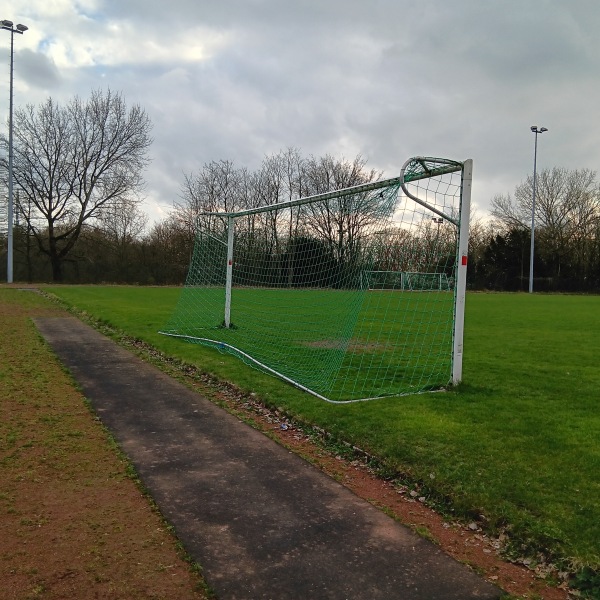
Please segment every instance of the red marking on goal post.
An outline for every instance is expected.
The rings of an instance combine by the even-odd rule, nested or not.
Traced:
[[[463,255],[462,258],[462,266],[467,266],[468,258],[466,255]]]
[[[228,263],[229,266],[233,265],[232,264],[232,260],[229,260]]]

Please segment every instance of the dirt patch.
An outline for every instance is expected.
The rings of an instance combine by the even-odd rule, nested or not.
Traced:
[[[3,334],[0,344],[0,569],[0,597],[4,599],[109,598],[197,599],[206,597],[201,579],[184,558],[175,538],[135,481],[135,476],[85,404],[84,399],[41,340],[29,319],[33,316],[64,315],[34,294],[0,289],[0,328]]]
[[[385,350],[385,345],[380,343],[372,342],[352,342],[347,344],[347,349],[352,352],[360,353],[379,352]],[[340,349],[346,347],[345,342],[340,340],[315,340],[317,341],[305,342],[303,345],[307,347],[327,349]]]

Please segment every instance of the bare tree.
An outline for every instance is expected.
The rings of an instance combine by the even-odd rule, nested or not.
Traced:
[[[193,247],[193,240],[189,240],[189,233],[179,220],[172,216],[165,220],[154,224],[149,232],[145,237],[142,247],[143,261],[148,272],[148,281],[157,284],[179,284],[184,281],[192,257]]]
[[[471,213],[469,229],[469,246],[468,253],[470,261],[477,262],[481,260],[484,251],[489,241],[494,234],[494,229],[492,224],[485,221],[477,214],[476,209],[472,209]]]
[[[557,167],[541,171],[537,176],[535,213],[536,235],[541,255],[554,267],[554,275],[560,276],[562,267],[566,264],[580,271],[585,271],[588,267],[595,234],[600,216],[600,187],[596,181],[596,172],[589,169],[569,170]],[[525,182],[516,187],[514,199],[509,196],[496,196],[492,201],[492,214],[495,218],[495,225],[506,232],[512,229],[530,229],[531,215],[533,203],[533,177],[529,176]]]
[[[551,230],[553,234],[565,231],[574,225],[580,226],[589,220],[600,209],[600,189],[595,180],[597,173],[588,169],[570,170],[556,167],[550,170],[543,170],[538,174],[536,182],[536,208],[535,213],[536,225]],[[516,187],[514,200],[510,195],[494,197],[492,201],[492,214],[498,224],[509,229],[515,227],[530,228],[533,197],[533,177],[529,176],[526,181]]]
[[[175,212],[185,219],[194,221],[200,212],[220,211],[229,212],[239,208],[237,194],[238,172],[233,162],[228,160],[207,162],[198,173],[185,174],[181,192],[182,202],[176,204]]]
[[[504,195],[500,194],[493,197],[491,204],[492,208],[491,212],[494,219],[495,227],[503,231],[507,231],[514,228],[519,229],[529,228],[528,219],[531,220],[531,202],[527,208],[527,203],[523,204],[514,200],[510,194]]]
[[[198,215],[204,212],[222,211],[226,212],[282,204],[290,200],[370,182],[380,177],[379,173],[365,168],[366,162],[359,155],[352,161],[334,159],[330,156],[304,159],[298,149],[289,149],[265,157],[258,172],[249,172],[244,169],[235,169],[230,161],[209,162],[196,174],[187,175],[182,189],[182,203],[176,207],[174,212],[178,220],[194,231]],[[380,217],[381,203],[372,193],[340,198],[321,205],[306,205],[248,215],[236,221],[237,259],[255,267],[256,271],[268,272],[283,286],[285,281],[290,287],[294,284],[296,267],[301,250],[311,244],[343,264],[349,264],[357,257],[362,237],[368,226]],[[203,216],[201,225],[222,241],[225,236],[225,218]]]
[[[142,172],[148,162],[147,151],[151,143],[151,122],[144,110],[137,104],[128,109],[121,95],[108,91],[93,91],[87,102],[76,97],[65,106],[60,106],[51,98],[38,107],[30,105],[15,112],[14,178],[22,197],[21,205],[29,208],[21,213],[34,237],[40,250],[49,257],[55,282],[62,280],[64,262],[75,245],[85,223],[96,218],[112,204],[117,204],[129,198],[143,186]]]
[[[98,218],[98,224],[104,235],[109,256],[114,264],[117,281],[129,281],[130,267],[137,242],[141,240],[148,224],[148,216],[139,208],[137,200],[128,198],[116,203],[111,203],[103,209]]]
[[[326,242],[338,260],[343,261],[356,250],[362,235],[368,226],[379,218],[380,202],[376,196],[367,193],[345,196],[328,202],[309,205],[308,209],[310,226],[318,238]],[[380,178],[381,174],[372,169],[366,170],[366,161],[359,155],[351,162],[344,160],[337,160],[328,155],[319,159],[312,158],[307,162],[305,178],[307,182],[307,189],[310,195],[332,191],[372,182]]]

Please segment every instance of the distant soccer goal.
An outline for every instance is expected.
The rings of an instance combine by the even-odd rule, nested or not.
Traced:
[[[462,379],[463,334],[472,160],[462,162],[419,156],[406,161],[398,177],[266,206],[257,206],[231,213],[200,213],[193,257],[185,285],[175,311],[161,333],[230,353],[254,367],[282,379],[322,399],[335,402],[348,402],[439,390]]]
[[[428,273],[393,271],[372,271],[367,274],[369,281],[369,289],[374,290],[426,291],[443,290],[449,291],[454,282],[446,273]]]

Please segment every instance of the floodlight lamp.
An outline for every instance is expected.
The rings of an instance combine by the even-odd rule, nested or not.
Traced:
[[[532,125],[534,126],[530,126],[532,127],[530,128],[532,132],[536,132],[537,130],[537,125]]]
[[[2,20],[1,22],[3,27],[12,28],[13,24],[13,22],[9,20]]]
[[[22,33],[28,30],[28,27],[22,24],[17,24],[16,29]]]
[[[548,131],[548,129],[544,127],[543,126],[540,130],[540,134],[541,133]]]

